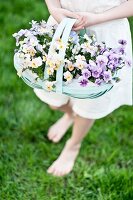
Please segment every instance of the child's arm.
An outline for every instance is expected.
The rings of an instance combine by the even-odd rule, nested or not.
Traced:
[[[45,0],[46,3],[49,11],[50,13],[59,24],[63,18],[68,17],[78,19],[78,24],[83,24],[83,19],[84,17],[78,15],[77,13],[69,11],[69,10],[61,8],[60,0]]]
[[[46,3],[49,11],[50,11],[55,8],[61,8],[61,5],[59,0],[45,0]]]
[[[81,16],[85,16],[86,18],[86,19],[83,25],[82,26],[82,27],[77,24],[74,28],[74,30],[79,30],[83,28],[83,27],[87,27],[98,24],[113,20],[118,19],[124,18],[128,17],[133,16],[133,0],[129,0],[129,1],[123,3],[117,7],[111,9],[102,13],[95,14],[95,13],[82,12],[78,12]]]

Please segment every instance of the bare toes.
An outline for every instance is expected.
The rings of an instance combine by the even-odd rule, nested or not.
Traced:
[[[54,164],[52,164],[47,170],[48,173],[53,173],[54,171]]]
[[[56,143],[59,142],[60,138],[59,136],[56,136],[51,140]]]

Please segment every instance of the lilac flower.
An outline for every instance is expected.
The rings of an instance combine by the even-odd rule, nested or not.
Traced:
[[[103,70],[101,69],[103,68],[98,67],[94,67],[96,68],[93,68],[92,72],[92,76],[95,78],[99,78]]]
[[[95,84],[99,86],[103,83],[103,80],[98,78],[98,79],[95,80]]]
[[[108,58],[107,57],[103,55],[100,55],[96,58],[97,62],[97,63],[99,67],[103,67],[103,68],[107,65],[108,61]]]
[[[81,75],[78,79],[79,82],[82,87],[83,87],[87,86],[88,82],[88,79],[82,76]]]
[[[122,45],[122,47],[118,48],[118,53],[123,54],[121,55],[125,54],[125,49]]]
[[[118,61],[118,57],[119,58],[118,54],[115,53],[111,53],[109,56],[109,58],[112,62],[113,60],[115,64],[116,63],[117,65]]]
[[[127,45],[127,41],[123,39],[119,39],[121,40],[118,40],[118,43],[124,46]]]
[[[83,77],[87,78],[91,77],[91,72],[87,69],[83,69],[82,72]]]
[[[73,43],[76,44],[77,44],[77,43],[79,39],[78,35],[75,31],[71,31],[70,35],[70,39],[71,38]]]
[[[106,47],[102,47],[100,50],[100,54],[104,55],[102,54],[104,54],[105,51],[106,53],[107,49]]]
[[[112,70],[114,70],[116,67],[116,65],[114,61],[115,60],[111,60],[108,64],[108,68]]]
[[[108,50],[103,53],[104,56],[109,57],[110,53]]]
[[[112,77],[111,71],[104,71],[103,74],[104,81],[107,82],[111,81]]]

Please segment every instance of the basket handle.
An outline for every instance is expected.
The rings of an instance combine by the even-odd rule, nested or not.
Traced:
[[[62,60],[64,59],[67,46],[67,44],[71,30],[73,26],[76,21],[76,19],[68,18],[64,18],[58,26],[55,33],[53,38],[49,49],[48,56],[52,55],[52,51],[55,43],[57,39],[57,38],[62,37],[62,41],[64,46],[63,50],[60,50],[58,56],[59,54],[59,56]],[[63,75],[63,70],[64,64],[61,64],[61,65],[57,71],[56,76],[56,92],[61,93],[62,93],[62,89]],[[48,78],[49,76],[46,71],[47,69],[47,65],[45,68],[44,74],[44,78]]]
[[[67,21],[67,20],[65,17],[58,26],[56,30],[52,40],[51,43],[48,54],[48,56],[49,58],[52,54],[53,47],[55,43],[55,42],[57,39],[58,38],[62,35],[63,29],[65,28]],[[44,72],[44,79],[46,79],[50,76],[47,74],[47,69],[48,67],[46,64]]]
[[[66,26],[62,35],[62,41],[64,46],[63,50],[60,50],[59,54],[61,59],[63,60],[64,59],[67,46],[67,44],[71,30],[73,26],[76,21],[76,19],[67,18],[67,22]],[[56,92],[61,93],[62,93],[63,79],[63,70],[64,64],[61,64],[61,65],[57,71],[56,76]]]

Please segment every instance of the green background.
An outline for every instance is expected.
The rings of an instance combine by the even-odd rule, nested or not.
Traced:
[[[29,28],[29,23],[32,19],[37,20],[47,19],[48,13],[43,0],[6,0],[4,1],[0,0],[0,77],[0,165],[0,200],[90,200],[133,200],[133,136],[133,111],[132,107],[124,106],[120,108],[105,118],[98,120],[82,144],[82,148],[74,169],[72,173],[66,177],[60,178],[53,177],[47,174],[46,170],[57,157],[64,145],[66,140],[70,137],[71,129],[68,132],[60,144],[53,144],[49,142],[46,136],[48,127],[54,123],[58,118],[62,116],[62,113],[50,110],[48,106],[40,101],[33,92],[32,89],[26,86],[21,79],[19,79],[13,66],[13,53],[15,46],[15,41],[12,37],[12,34],[22,28]],[[130,22],[132,28],[133,26],[133,20],[131,17]]]

